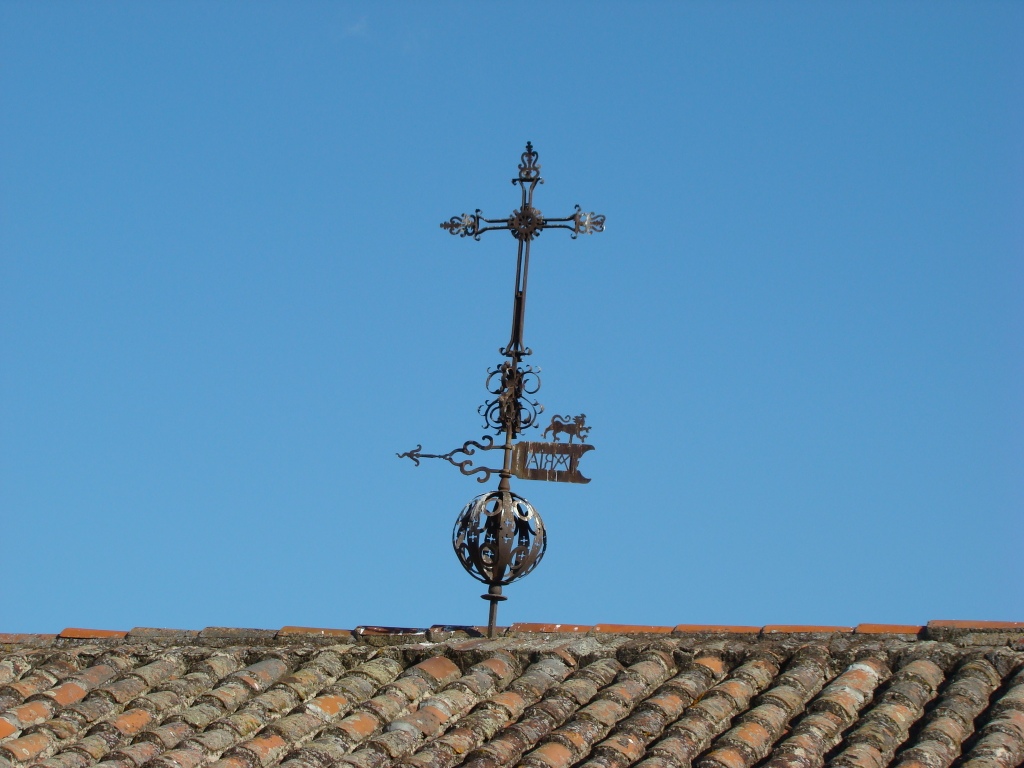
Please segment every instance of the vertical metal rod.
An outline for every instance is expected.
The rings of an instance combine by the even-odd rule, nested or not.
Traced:
[[[488,625],[488,638],[494,638],[497,615],[498,601],[492,600],[490,603]]]
[[[519,239],[516,273],[511,334],[509,344],[505,351],[507,357],[511,357],[515,363],[519,362],[520,356],[523,351],[523,331],[525,320],[525,302],[526,296],[525,285],[529,259],[529,243]]]
[[[510,491],[510,478],[512,474],[513,442],[512,434],[510,429],[505,429],[505,443],[503,451],[503,468],[499,474],[500,479],[498,491]]]
[[[502,586],[493,584],[489,586],[488,593],[480,597],[490,601],[488,625],[488,637],[492,639],[495,635],[496,629],[497,611],[498,603],[506,599],[502,594]]]

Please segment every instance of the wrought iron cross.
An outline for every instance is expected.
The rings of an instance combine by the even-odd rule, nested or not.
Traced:
[[[604,231],[605,216],[582,211],[578,204],[570,217],[545,219],[532,202],[537,185],[542,183],[538,154],[529,142],[518,166],[519,175],[511,181],[521,189],[521,206],[505,219],[487,219],[478,208],[474,213],[455,216],[440,225],[454,235],[476,239],[490,230],[508,230],[518,242],[518,249],[511,333],[508,344],[499,351],[507,360],[488,372],[487,389],[494,397],[478,409],[486,427],[506,436],[500,447],[489,434],[479,441],[470,440],[446,454],[423,454],[421,445],[397,456],[411,458],[417,466],[421,458],[445,459],[466,475],[480,474],[479,481],[484,482],[495,472],[500,478],[497,490],[480,495],[467,504],[457,520],[453,538],[456,553],[468,573],[490,586],[483,598],[490,601],[488,632],[493,637],[498,602],[505,600],[501,588],[526,575],[540,562],[547,544],[542,520],[530,503],[510,490],[510,478],[572,482],[590,482],[578,472],[579,459],[594,446],[584,444],[590,428],[585,425],[585,416],[555,416],[543,436],[550,431],[554,442],[514,442],[517,436],[535,423],[544,407],[530,397],[540,389],[539,369],[522,365],[523,358],[533,353],[523,342],[531,242],[546,229],[569,229],[571,238]],[[472,458],[457,461],[455,454],[471,457],[478,451],[502,450],[505,458],[501,469],[474,465]],[[559,433],[568,434],[568,444],[559,442]],[[571,444],[574,435],[580,443]]]
[[[494,230],[509,230],[518,242],[518,252],[511,335],[508,346],[500,352],[517,363],[525,356],[532,353],[523,343],[527,285],[531,241],[537,237],[546,229],[566,229],[571,231],[573,240],[580,234],[590,234],[603,231],[606,216],[584,211],[576,204],[574,214],[570,217],[545,219],[540,211],[533,206],[533,197],[536,186],[543,183],[540,173],[540,166],[537,162],[539,156],[529,141],[518,165],[519,175],[512,180],[512,184],[521,186],[522,206],[505,219],[490,219],[483,217],[479,208],[474,213],[455,216],[440,225],[452,234],[479,240],[482,233]]]

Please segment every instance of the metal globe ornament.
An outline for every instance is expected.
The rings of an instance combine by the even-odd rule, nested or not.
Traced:
[[[457,518],[453,532],[453,547],[464,569],[473,577],[489,586],[488,593],[480,597],[490,602],[489,628],[494,626],[498,602],[506,599],[502,594],[502,588],[527,575],[539,564],[545,552],[547,541],[543,521],[536,509],[524,498],[509,490],[499,488],[480,495],[468,502]]]
[[[453,533],[453,547],[464,568],[475,578],[489,585],[502,586],[508,585],[530,573],[542,559],[546,548],[546,537],[543,521],[536,509],[524,498],[513,492],[505,490],[493,490],[477,496],[465,506],[456,521]]]

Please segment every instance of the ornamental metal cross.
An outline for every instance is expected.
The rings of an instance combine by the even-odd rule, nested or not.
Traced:
[[[487,219],[478,208],[474,213],[455,216],[440,225],[454,235],[479,239],[482,233],[493,230],[508,230],[518,242],[518,249],[511,335],[508,344],[499,351],[507,360],[488,371],[487,388],[494,397],[478,409],[486,427],[505,435],[504,445],[496,445],[490,434],[443,454],[423,453],[421,445],[397,456],[410,458],[418,467],[421,458],[445,459],[467,475],[479,474],[478,480],[483,483],[494,473],[501,477],[497,490],[478,496],[466,505],[457,521],[452,543],[463,566],[474,577],[490,586],[483,598],[490,601],[488,635],[494,635],[498,602],[503,601],[502,588],[532,571],[541,560],[547,543],[542,519],[530,503],[510,490],[510,478],[579,483],[590,482],[578,470],[580,458],[594,447],[584,442],[590,429],[583,416],[555,416],[542,436],[552,433],[552,442],[513,442],[523,430],[534,426],[544,407],[530,398],[540,389],[539,369],[522,365],[523,358],[533,353],[523,342],[530,249],[531,242],[546,229],[569,229],[571,238],[604,231],[605,216],[582,211],[578,204],[570,217],[545,219],[532,202],[536,186],[542,183],[538,154],[528,142],[512,184],[521,187],[521,206],[506,219]],[[503,450],[502,469],[474,465],[474,458],[456,459],[457,455],[472,457],[478,451]],[[568,435],[568,443],[559,442],[559,434]]]
[[[540,173],[541,166],[537,162],[539,155],[533,148],[532,143],[528,142],[518,167],[520,176],[512,180],[512,184],[521,186],[522,206],[505,219],[489,219],[482,216],[479,208],[472,214],[457,215],[439,226],[460,237],[472,236],[477,241],[483,232],[494,230],[509,230],[518,242],[518,253],[511,337],[508,345],[500,351],[516,363],[532,352],[523,345],[527,283],[531,242],[545,229],[566,229],[571,231],[571,237],[575,239],[580,235],[604,231],[605,216],[583,211],[577,204],[573,216],[545,219],[540,211],[533,206],[533,197],[536,186],[543,183]]]

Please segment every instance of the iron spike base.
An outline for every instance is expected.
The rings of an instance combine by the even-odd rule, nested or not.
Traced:
[[[503,591],[500,585],[491,585],[487,594],[481,595],[481,598],[490,601],[488,625],[488,638],[494,638],[496,624],[498,603],[508,599],[500,593]]]

